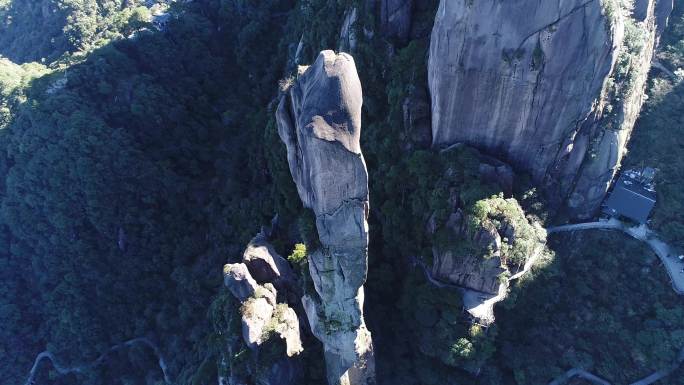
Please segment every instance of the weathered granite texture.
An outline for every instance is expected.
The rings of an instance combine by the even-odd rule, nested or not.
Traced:
[[[463,142],[502,158],[518,169],[529,173],[544,190],[554,206],[567,208],[574,217],[587,217],[593,214],[602,200],[624,153],[624,148],[642,103],[643,90],[658,30],[666,20],[672,5],[672,0],[639,0],[634,19],[621,9],[615,0],[511,0],[441,0],[432,34],[428,67],[431,98],[433,145],[437,147]],[[630,35],[634,25],[642,32],[639,52],[635,52]],[[632,58],[625,64],[620,59],[626,55]],[[627,80],[628,89],[619,82]],[[626,70],[628,79],[620,79]]]
[[[353,58],[346,54],[323,50],[311,67],[301,67],[297,79],[281,98],[277,112],[277,120],[280,137],[287,147],[288,163],[300,197],[305,207],[314,210],[320,248],[309,252],[308,265],[316,293],[306,293],[302,300],[313,333],[324,345],[329,384],[375,384],[373,348],[370,333],[366,328],[363,316],[363,287],[367,273],[368,224],[368,177],[360,146],[362,91]]]
[[[286,292],[294,286],[294,275],[288,263],[276,253],[263,234],[259,234],[249,244],[243,254],[242,262],[224,265],[224,284],[240,303],[240,315],[243,345],[234,340],[227,348],[231,355],[233,351],[245,345],[254,352],[255,359],[266,355],[261,353],[267,344],[281,344],[285,347],[283,357],[270,357],[268,372],[259,372],[254,370],[259,364],[246,365],[247,370],[240,370],[235,373],[230,369],[226,369],[229,375],[223,379],[228,385],[240,385],[253,380],[264,385],[294,385],[300,380],[301,364],[298,358],[303,349],[300,331],[300,321],[294,309],[285,302],[278,302],[279,295],[283,298],[292,297]]]

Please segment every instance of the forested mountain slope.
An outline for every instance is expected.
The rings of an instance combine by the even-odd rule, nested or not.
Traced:
[[[251,187],[266,184],[261,138],[267,119],[266,107],[278,74],[264,72],[269,66],[282,67],[284,55],[276,55],[278,34],[260,12],[276,13],[280,5],[275,3],[242,15],[219,2],[185,5],[166,33],[150,30],[130,39],[118,39],[88,54],[85,59],[47,69],[31,63],[20,67],[3,61],[2,195],[2,319],[1,358],[4,383],[12,384],[24,381],[36,353],[46,348],[55,353],[62,366],[90,361],[116,343],[137,336],[153,337],[165,352],[175,351],[170,367],[181,383],[189,380],[207,353],[207,309],[221,282],[220,267],[227,256],[238,253],[262,220],[261,214],[270,215],[268,190]],[[274,51],[258,57],[263,67],[254,69],[249,61],[257,58],[236,54],[255,38],[270,39]],[[132,351],[124,362],[137,362],[137,369],[121,377],[122,382],[139,370],[148,371],[151,358],[143,351]],[[88,376],[98,382],[114,381],[110,373],[124,373],[114,367],[102,366]],[[235,36],[251,24],[253,33]],[[61,378],[67,384],[74,378]],[[218,24],[227,26],[220,33]]]
[[[82,0],[0,1],[0,117],[0,352],[0,383],[24,384],[36,355],[47,349],[63,367],[88,364],[124,341],[143,336],[161,348],[173,384],[234,384],[239,377],[249,383],[274,384],[273,378],[290,379],[292,384],[325,384],[324,346],[312,336],[298,297],[288,305],[299,313],[304,350],[292,366],[277,365],[283,347],[250,348],[242,339],[241,315],[246,311],[222,285],[222,265],[241,261],[246,245],[260,229],[269,234],[274,252],[287,257],[303,291],[312,285],[306,256],[321,246],[312,213],[303,207],[288,165],[286,146],[279,139],[275,115],[280,94],[295,82],[299,65],[312,65],[321,50],[343,48],[353,56],[363,91],[360,143],[368,172],[368,267],[364,306],[367,326],[373,335],[377,384],[425,385],[462,384],[545,384],[574,366],[590,370],[617,384],[628,383],[670,364],[684,344],[684,302],[671,291],[664,273],[647,250],[612,233],[552,237],[533,272],[512,284],[509,297],[495,309],[496,323],[486,328],[471,323],[460,290],[433,285],[420,266],[432,266],[435,250],[449,249],[458,267],[464,255],[490,261],[496,245],[497,267],[514,269],[525,259],[532,236],[529,223],[549,224],[559,219],[546,205],[533,178],[476,149],[458,145],[445,153],[433,148],[428,62],[431,33],[439,1],[345,0],[202,0],[170,2],[165,27],[152,24],[155,2]],[[652,226],[681,248],[684,236],[681,213],[681,101],[684,55],[684,8],[677,4],[656,59],[666,70],[651,70],[646,109],[638,121],[624,162],[628,165],[658,167],[658,202]],[[159,384],[165,381],[154,353],[146,344],[111,351],[104,361],[80,373],[58,375],[46,360],[39,363],[34,380],[38,384]],[[668,384],[681,384],[681,371],[664,381]],[[277,370],[294,369],[286,376]]]
[[[94,1],[72,0],[54,1],[50,0],[28,1],[2,0],[0,4],[0,54],[18,63],[37,61],[51,63],[62,55],[104,44],[109,40],[124,37],[151,20],[150,10],[144,5],[152,2],[140,0],[100,0]]]

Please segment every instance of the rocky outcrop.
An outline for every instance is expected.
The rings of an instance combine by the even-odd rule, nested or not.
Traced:
[[[671,10],[671,0],[645,0],[636,5],[640,21],[627,15],[614,0],[554,0],[541,2],[532,0],[501,1],[441,0],[432,34],[428,69],[431,98],[433,146],[440,147],[460,142],[467,143],[506,160],[518,169],[529,173],[543,189],[554,206],[567,208],[574,217],[586,217],[593,214],[602,200],[624,153],[626,143],[642,103],[644,86],[658,30]]]
[[[224,285],[228,288],[235,298],[240,301],[244,301],[253,296],[255,293],[258,286],[256,282],[252,277],[246,265],[242,263],[236,264],[228,264],[224,266]]]
[[[508,270],[502,266],[500,258],[496,256],[484,260],[480,255],[465,254],[467,255],[459,255],[450,250],[441,250],[437,248],[433,250],[433,257],[432,276],[441,281],[446,282],[462,287],[471,289],[479,292],[491,294],[497,294],[501,283],[500,276]]]
[[[419,148],[427,148],[430,146],[432,137],[430,121],[430,111],[429,96],[427,90],[421,87],[411,88],[408,96],[404,100],[402,104],[404,131],[404,137],[408,147],[414,144]]]
[[[446,232],[442,238],[450,241],[434,244],[433,251],[432,277],[465,288],[488,294],[497,295],[502,284],[506,284],[506,278],[516,273],[546,245],[546,234],[539,224],[530,222],[515,199],[505,199],[501,197],[493,197],[479,201],[465,211],[459,208],[450,215],[442,231]]]
[[[249,379],[264,385],[296,385],[301,373],[298,357],[303,350],[299,319],[295,311],[285,302],[278,302],[279,291],[285,291],[294,286],[294,278],[289,264],[276,253],[263,234],[259,234],[250,243],[246,249],[241,263],[227,264],[224,268],[224,284],[241,304],[239,311],[244,346],[255,352],[254,359],[259,360],[266,356],[270,361],[265,366],[263,362],[258,362],[248,365],[234,373],[226,368],[230,375],[222,379],[229,385],[243,384]],[[272,345],[282,346],[283,355],[274,357],[272,352],[279,350]],[[255,370],[261,365],[269,368],[266,372]],[[227,347],[230,352],[242,344]],[[265,347],[271,354],[259,354]],[[286,293],[281,293],[282,298],[291,297]]]
[[[439,281],[490,295],[499,295],[502,285],[507,288],[507,278],[516,274],[543,249],[546,243],[546,232],[536,220],[528,218],[516,198],[509,198],[515,176],[510,166],[462,144],[456,144],[439,152],[447,164],[456,159],[479,159],[478,163],[470,164],[468,174],[480,173],[468,182],[453,177],[456,172],[452,166],[446,168],[442,177],[434,184],[449,192],[445,204],[430,214],[425,227],[426,233],[432,240],[432,263],[429,276]],[[472,185],[480,186],[475,190],[471,189]],[[491,195],[495,191],[500,191],[499,195]]]
[[[340,33],[339,44],[339,50],[346,52],[352,52],[356,50],[358,39],[355,29],[355,25],[358,20],[358,8],[352,7],[345,12],[344,20],[342,26]]]
[[[512,195],[515,176],[513,169],[507,164],[495,158],[485,156],[481,156],[479,170],[480,180],[493,185],[498,185],[506,196]]]
[[[256,282],[259,284],[271,283],[277,290],[279,302],[295,303],[301,294],[299,289],[296,283],[297,279],[289,263],[275,251],[273,247],[268,241],[264,232],[253,238],[246,248],[243,255],[243,262]]]
[[[411,31],[411,20],[413,9],[413,0],[380,0],[380,24],[381,30],[384,36],[396,39],[403,42],[407,40]]]
[[[287,149],[288,164],[303,205],[314,212],[320,247],[308,253],[308,265],[316,293],[304,294],[302,301],[313,333],[324,345],[328,380],[329,384],[374,384],[374,359],[370,332],[366,328],[363,316],[363,287],[367,272],[368,223],[368,177],[360,145],[362,91],[353,58],[346,54],[323,50],[311,67],[300,67],[297,79],[281,98],[277,112],[278,132]]]

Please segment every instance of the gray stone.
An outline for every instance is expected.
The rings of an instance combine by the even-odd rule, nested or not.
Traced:
[[[674,7],[674,0],[658,0],[655,8],[656,24],[658,34],[662,34],[663,31],[667,25],[671,14]]]
[[[251,275],[245,264],[241,263],[236,264],[226,264],[224,267],[224,284],[239,301],[244,301],[255,294],[258,285]]]
[[[446,225],[452,232],[455,235],[460,235],[465,233],[465,228],[464,216],[462,210],[458,209],[457,211],[452,213],[447,220]]]
[[[480,179],[485,182],[499,186],[506,196],[510,196],[513,191],[513,186],[515,175],[511,167],[503,162],[482,162],[479,167]]]
[[[447,220],[446,227],[451,230],[450,234],[457,243],[449,242],[433,245],[432,277],[468,289],[493,295],[500,294],[500,284],[508,284],[501,278],[518,272],[520,268],[537,255],[538,251],[544,248],[546,243],[546,232],[535,222],[531,222],[514,199],[490,198],[487,203],[488,212],[476,221],[472,221],[459,209],[453,212]],[[463,242],[470,242],[473,247],[463,248]]]
[[[431,38],[428,72],[431,98],[433,146],[440,147],[462,142],[506,159],[517,169],[530,173],[533,179],[558,206],[566,205],[574,217],[588,217],[597,209],[623,155],[626,142],[642,103],[644,86],[657,34],[654,8],[663,7],[662,15],[669,14],[667,1],[649,0],[646,5],[647,16],[641,28],[647,33],[647,40],[641,57],[634,62],[631,70],[635,86],[623,92],[621,103],[610,100],[608,79],[615,70],[615,64],[623,46],[624,20],[620,11],[605,13],[601,0],[519,0],[511,2],[495,0],[441,0]],[[617,140],[603,133],[606,122],[601,119],[610,103],[619,109],[613,129],[619,133]],[[600,155],[601,164],[590,164],[600,143],[600,149],[617,155],[617,159]]]
[[[286,353],[288,357],[292,357],[301,353],[303,349],[300,332],[299,320],[294,310],[285,304],[279,304],[276,308],[274,316],[275,320],[273,327],[273,331],[286,343]]]
[[[282,279],[292,280],[294,274],[288,262],[278,254],[270,243],[266,240],[264,236],[258,235],[248,245],[243,254],[243,261],[254,279],[260,284],[270,282],[275,284]]]
[[[262,286],[258,286],[255,293],[255,298],[265,298],[270,305],[276,306],[277,300],[277,292],[274,286],[270,283],[267,283]]]
[[[255,295],[244,302],[241,308],[243,338],[250,348],[255,349],[275,335],[286,343],[286,357],[294,357],[303,351],[302,341],[301,343],[299,320],[295,311],[286,304],[276,304],[276,290],[270,283],[257,288]]]
[[[295,84],[289,89],[287,97],[281,98],[277,112],[278,132],[287,148],[289,166],[298,190],[299,195],[306,208],[312,208],[316,214],[332,213],[346,200],[365,200],[368,194],[367,174],[359,143],[360,137],[362,96],[360,83],[352,56],[342,53],[337,55],[332,51],[323,51],[311,67],[300,67],[300,74]]]
[[[474,241],[476,245],[485,250],[490,250],[496,254],[501,248],[501,239],[498,232],[496,227],[490,222],[483,223],[481,228],[476,231],[473,237],[473,241]]]
[[[354,7],[345,12],[344,20],[342,25],[340,34],[339,51],[350,52],[354,52],[356,49],[358,41],[358,37],[356,36],[355,25],[358,20],[358,8]]]
[[[264,330],[273,315],[274,307],[267,298],[251,298],[244,302],[241,310],[242,314],[242,329],[243,337],[246,343],[250,348],[254,349],[263,342]]]
[[[481,292],[492,294],[497,294],[499,289],[500,280],[499,275],[507,270],[502,266],[500,256],[494,256],[488,259],[484,259],[480,256],[476,255],[460,255],[451,250],[440,250],[433,247],[433,255],[432,276],[442,281]]]
[[[413,8],[413,0],[380,0],[380,24],[383,35],[390,38],[395,38],[401,41],[406,41],[408,38],[411,31],[411,20]]]
[[[316,225],[321,248],[310,252],[308,256],[310,272],[316,292],[305,295],[302,300],[312,332],[324,344],[328,382],[333,384],[365,385],[374,383],[374,367],[372,341],[363,318],[363,286],[367,272],[368,223],[368,177],[360,145],[362,90],[353,59],[349,54],[323,51],[311,67],[300,67],[298,78],[281,98],[276,115],[279,134],[287,149],[289,167],[304,206],[312,209],[316,217]]]

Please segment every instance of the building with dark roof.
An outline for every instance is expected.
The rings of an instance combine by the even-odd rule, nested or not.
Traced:
[[[623,173],[616,183],[610,195],[603,205],[603,212],[611,216],[622,216],[643,224],[647,222],[649,216],[656,202],[656,195],[653,185],[653,178],[656,170],[648,168],[640,172],[630,170]]]

